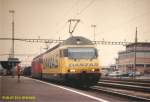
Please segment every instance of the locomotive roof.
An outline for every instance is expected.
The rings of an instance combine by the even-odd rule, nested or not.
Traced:
[[[59,47],[59,46],[68,45],[93,45],[92,41],[88,39],[81,36],[72,36],[70,37],[62,42],[63,43],[58,44],[52,48],[41,54],[34,58],[35,59],[45,54],[46,53],[47,53]]]
[[[72,36],[70,37],[61,43],[61,45],[93,45],[92,41],[86,38],[79,36]]]

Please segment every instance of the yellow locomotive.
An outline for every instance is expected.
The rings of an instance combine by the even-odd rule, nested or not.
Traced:
[[[101,75],[100,70],[99,62],[98,58],[98,54],[97,50],[92,42],[92,41],[80,36],[73,36],[71,37],[70,37],[66,40],[50,49],[49,50],[33,59],[32,66],[32,76],[38,78],[43,78],[57,81],[62,82],[69,83],[77,85],[84,87],[88,87],[96,84],[99,80]]]

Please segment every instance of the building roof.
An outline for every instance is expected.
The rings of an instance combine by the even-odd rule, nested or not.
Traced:
[[[138,42],[136,43],[132,43],[125,46],[127,47],[131,47],[137,45],[137,46],[141,46],[144,47],[142,46],[150,47],[150,42]]]
[[[121,51],[117,53],[119,54],[125,54],[135,52],[134,50],[129,50],[131,51]],[[148,49],[148,51],[142,50],[136,50],[136,52],[146,52],[144,53],[149,52],[150,52]]]

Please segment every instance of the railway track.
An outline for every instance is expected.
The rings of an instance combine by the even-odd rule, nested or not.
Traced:
[[[133,82],[129,81],[125,81],[113,80],[100,80],[100,82],[107,82],[111,83],[109,82],[114,83],[122,84],[131,85],[135,85],[139,86],[150,87],[150,82],[140,82],[134,81],[136,82],[132,81]]]
[[[150,93],[150,87],[140,86],[136,85],[122,84],[118,83],[106,82],[98,82],[98,86],[102,86],[114,88],[120,89],[131,90],[139,92],[140,91],[141,92]]]
[[[113,95],[115,95],[123,97],[136,101],[143,101],[150,102],[150,88],[149,86],[150,84],[146,82],[144,83],[138,82],[140,83],[136,82],[130,82],[122,81],[106,80],[102,80],[95,86],[90,87],[90,89],[95,91],[97,92],[101,92]]]
[[[132,101],[149,102],[150,102],[150,91],[143,91],[146,89],[142,89],[142,85],[141,87],[140,85],[141,89],[138,89],[138,87],[134,85],[128,85],[128,88],[126,84],[130,84],[129,83],[123,84],[123,81],[122,84],[115,82],[110,81],[106,80],[108,81],[104,80],[106,81],[105,83],[103,79],[102,82],[100,82],[95,86],[90,87],[89,90],[85,91],[85,88],[84,90],[85,92],[89,92],[94,93],[92,92],[96,93],[94,92],[103,93],[101,94],[105,93],[112,96],[116,96],[122,98],[128,99]],[[55,82],[51,82],[53,83],[59,85],[63,85],[65,84]],[[51,83],[50,81],[46,80],[41,80],[44,81],[45,81],[49,83],[49,82]],[[69,85],[69,87],[75,88],[77,87],[73,87]],[[132,90],[131,88],[130,86],[132,86]],[[80,89],[80,90],[84,91],[81,89]],[[144,88],[146,88],[145,86]]]
[[[132,82],[145,83],[150,83],[150,80],[148,79],[143,79],[129,78],[121,78],[123,77],[113,78],[114,77],[110,78],[111,77],[107,78],[109,77],[105,78],[107,77],[103,78],[105,77],[101,78],[101,82],[102,80],[115,81],[121,81],[128,82]]]
[[[130,99],[134,101],[141,101],[144,102],[142,101],[146,102],[150,102],[150,98],[146,98],[142,96],[139,96],[127,93],[128,92],[120,92],[121,90],[120,91],[116,91],[116,90],[104,87],[97,86],[93,86],[92,88],[91,86],[91,90],[93,90],[97,92],[101,92],[106,93],[110,95],[113,95],[126,98]]]

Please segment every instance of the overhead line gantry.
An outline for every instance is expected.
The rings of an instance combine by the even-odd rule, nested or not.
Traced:
[[[14,40],[22,41],[29,42],[33,42],[34,44],[34,42],[38,43],[36,42],[41,43],[60,43],[64,41],[65,40],[62,40],[58,39],[60,40],[50,39],[26,39],[18,38],[14,38]],[[91,42],[95,43],[93,44],[97,44],[108,45],[126,45],[132,43],[134,42],[129,42],[123,41],[125,42],[119,41],[121,42],[114,41],[110,41],[100,40],[96,40]],[[10,38],[0,38],[0,40],[13,40]]]

